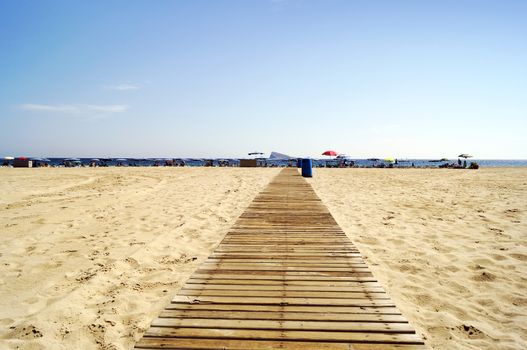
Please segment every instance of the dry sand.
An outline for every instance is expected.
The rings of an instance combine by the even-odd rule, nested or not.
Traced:
[[[153,319],[169,301],[196,267],[206,258],[259,191],[278,173],[278,169],[159,168],[7,169],[0,169],[0,349],[130,349]]]
[[[275,169],[145,168],[79,169],[0,169],[0,348],[39,349],[129,349],[196,267],[207,257],[252,199],[279,170]],[[511,169],[482,169],[477,171],[409,169],[315,169],[315,177],[309,181],[349,236],[365,256],[373,271],[403,312],[434,349],[527,349],[527,168]]]
[[[426,339],[429,346],[435,349],[527,349],[527,168],[481,169],[477,171],[436,169],[315,169],[314,178],[309,181],[344,230],[365,257],[373,272],[386,289],[402,312]]]

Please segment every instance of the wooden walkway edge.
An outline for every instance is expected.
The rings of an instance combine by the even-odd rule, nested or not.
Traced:
[[[369,270],[358,251],[341,229],[310,186],[298,173],[297,169],[288,168],[281,171],[257,197],[240,217],[211,256],[199,267],[134,347],[138,349],[358,349],[362,350],[383,349],[425,349],[423,340],[399,311]]]

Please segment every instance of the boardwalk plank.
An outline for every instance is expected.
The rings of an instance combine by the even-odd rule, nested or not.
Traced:
[[[292,341],[245,340],[243,341],[238,340],[202,338],[198,340],[194,338],[169,338],[155,337],[153,338],[145,337],[136,344],[136,349],[179,349],[226,350],[250,350],[273,349],[296,350],[422,350],[426,348],[422,345],[416,344],[384,344],[380,343],[372,344],[367,344],[327,342],[314,342]]]

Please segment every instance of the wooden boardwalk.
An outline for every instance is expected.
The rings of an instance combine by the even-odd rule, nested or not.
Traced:
[[[357,250],[341,229],[307,182],[299,175],[297,169],[283,170],[255,199],[234,225],[214,252],[189,279],[179,293],[152,324],[144,336],[136,345],[137,349],[403,349],[425,349],[423,339],[417,335],[373,276]]]

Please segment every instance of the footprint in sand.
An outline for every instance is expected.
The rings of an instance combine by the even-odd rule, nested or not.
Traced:
[[[3,318],[5,319],[0,319],[0,326],[8,326],[12,324],[13,322],[14,324],[14,320],[9,318]]]
[[[9,338],[26,339],[32,339],[39,338],[43,337],[43,333],[37,328],[33,325],[29,325],[25,326],[23,325],[19,325],[14,327],[9,328],[13,330],[7,334],[8,339]]]
[[[471,339],[477,339],[485,337],[485,334],[481,331],[475,327],[471,325],[466,325],[464,324],[459,326],[456,328],[466,336]]]
[[[509,254],[509,256],[515,259],[522,261],[527,261],[527,255],[519,253],[513,253]]]
[[[479,282],[490,282],[495,280],[496,278],[496,276],[488,272],[484,271],[480,273],[473,276],[472,279],[473,280]]]
[[[492,256],[494,260],[498,261],[502,261],[507,259],[507,257],[502,255],[497,254],[493,254]]]
[[[140,265],[137,260],[136,260],[133,258],[129,257],[125,259],[125,263],[126,262],[132,267],[136,269],[137,269],[141,266]]]

